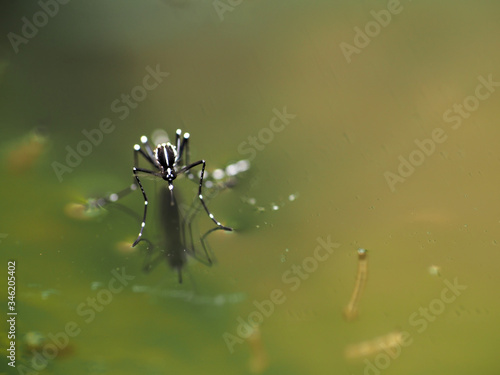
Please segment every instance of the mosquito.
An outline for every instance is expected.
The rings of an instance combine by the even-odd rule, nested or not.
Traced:
[[[176,142],[174,146],[169,142],[159,144],[153,149],[146,136],[141,137],[142,148],[139,144],[134,145],[134,162],[133,173],[135,180],[130,186],[118,192],[96,200],[91,203],[90,207],[103,207],[110,203],[116,203],[124,197],[140,188],[144,199],[144,209],[140,232],[132,247],[142,242],[148,243],[147,254],[143,267],[145,272],[150,272],[162,259],[166,260],[170,267],[178,271],[179,283],[182,283],[182,270],[187,262],[188,255],[209,266],[213,264],[209,252],[209,247],[206,237],[211,233],[217,230],[232,231],[232,228],[222,225],[207,208],[203,196],[202,188],[206,164],[205,159],[189,164],[189,150],[188,143],[190,134],[186,133],[181,137],[182,132],[179,128],[176,132]],[[179,174],[186,174],[190,179],[195,178],[190,169],[202,165],[198,189],[198,197],[203,208],[216,225],[199,238],[207,258],[203,259],[196,254],[192,230],[192,221],[201,209],[200,205],[192,205],[183,216],[178,202],[179,194],[174,191],[173,182]],[[158,244],[154,244],[148,239],[142,237],[146,223],[148,200],[146,193],[139,177],[142,174],[150,175],[161,178],[168,182],[159,190],[159,222],[162,236]],[[139,167],[139,155],[143,156],[152,166],[152,170],[144,169]],[[119,204],[116,206],[131,215],[136,216],[132,210]],[[185,160],[185,165],[181,166]]]
[[[182,130],[177,128],[175,146],[169,142],[158,144],[153,151],[153,147],[146,136],[141,137],[142,148],[139,144],[134,144],[134,162],[133,173],[144,199],[144,208],[143,217],[139,234],[132,247],[136,246],[141,240],[146,225],[146,221],[148,204],[148,198],[139,177],[141,173],[155,176],[161,178],[167,182],[170,193],[170,205],[175,207],[174,187],[173,182],[180,174],[192,175],[191,170],[195,167],[201,165],[201,171],[198,189],[198,197],[204,209],[211,220],[216,224],[219,229],[232,232],[232,228],[222,225],[209,210],[203,198],[203,181],[206,165],[206,161],[202,159],[189,164],[189,142],[190,134],[185,132],[182,136]],[[139,154],[151,165],[152,169],[147,169],[139,167]]]

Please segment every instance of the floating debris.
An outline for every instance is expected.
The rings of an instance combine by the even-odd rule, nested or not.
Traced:
[[[381,336],[377,337],[371,340],[367,340],[356,344],[352,344],[347,346],[344,353],[347,359],[355,359],[362,358],[374,355],[381,352],[385,350],[389,350],[402,345],[405,340],[402,332],[397,331]]]
[[[432,265],[428,267],[428,271],[430,275],[435,276],[441,276],[441,267],[436,265]]]
[[[62,339],[50,333],[49,332],[48,337],[37,331],[28,331],[23,337],[21,344],[20,358],[19,358],[21,365],[18,366],[18,373],[27,374],[34,374],[44,369],[50,364],[52,360],[67,357],[74,354],[74,348],[71,342],[67,341],[61,346],[61,341],[55,341]],[[31,369],[38,370],[34,372],[30,371]]]
[[[26,333],[23,338],[24,343],[26,346],[27,351],[38,350],[42,349],[46,339],[44,335],[37,331],[31,331],[27,333]]]
[[[354,290],[350,300],[348,304],[344,310],[344,316],[347,321],[351,321],[355,319],[358,315],[358,308],[360,299],[366,282],[367,276],[367,250],[359,248],[357,252],[358,254],[358,270]]]
[[[20,174],[31,170],[40,159],[47,148],[48,139],[45,127],[39,126],[29,133],[24,139],[13,146],[11,151],[6,155],[6,162],[9,172],[13,174]]]
[[[261,334],[259,326],[254,326],[251,335],[246,339],[250,346],[251,356],[249,362],[249,368],[250,372],[257,374],[261,373],[268,367],[269,363],[268,357],[265,351],[262,343]]]
[[[64,212],[66,216],[73,219],[82,220],[90,220],[96,217],[103,215],[106,211],[106,210],[101,209],[96,199],[88,199],[87,204],[77,203],[70,203],[66,204],[64,208]]]

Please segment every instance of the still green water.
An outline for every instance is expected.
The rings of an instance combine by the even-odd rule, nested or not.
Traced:
[[[500,54],[497,40],[499,7],[496,3],[383,1],[361,2],[297,1],[162,1],[69,2],[50,8],[54,16],[32,20],[40,4],[3,5],[0,73],[1,155],[1,239],[2,311],[7,319],[7,260],[16,261],[16,369],[7,366],[8,323],[2,325],[0,373],[85,374],[498,374],[499,314],[500,302],[494,289],[500,280],[499,151]],[[65,214],[66,206],[124,188],[132,182],[133,144],[160,127],[173,137],[178,127],[190,133],[191,160],[206,159],[209,172],[241,159],[250,159],[251,167],[234,188],[222,191],[208,203],[217,220],[236,229],[233,233],[216,232],[208,238],[216,262],[211,268],[192,259],[184,271],[183,284],[164,261],[148,274],[142,272],[144,254],[122,245],[135,239],[141,222],[117,209],[88,220],[78,220]],[[368,249],[366,286],[360,285],[358,316],[350,322],[342,316],[359,278],[357,248]],[[147,230],[153,239],[161,236],[153,192]],[[140,217],[144,201],[137,191],[122,202]],[[175,181],[187,204],[196,196],[189,181]],[[35,36],[23,37],[23,18],[41,24]],[[197,217],[199,232],[211,227],[203,211]],[[376,347],[395,332],[396,346]],[[260,322],[258,330],[248,339],[250,319]],[[32,135],[40,127],[46,130],[44,143]],[[161,183],[145,182],[149,193]],[[93,136],[94,145],[86,148],[87,135]],[[68,156],[68,147],[84,156]]]

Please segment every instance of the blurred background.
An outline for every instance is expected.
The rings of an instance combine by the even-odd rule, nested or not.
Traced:
[[[81,374],[380,374],[498,374],[499,300],[493,289],[499,282],[500,215],[496,207],[500,183],[499,120],[500,80],[498,4],[458,2],[201,0],[42,2],[6,2],[1,5],[0,74],[1,236],[2,281],[7,279],[7,260],[16,260],[16,370],[3,356],[0,373]],[[163,262],[147,275],[142,272],[144,253],[128,247],[138,233],[144,198],[137,191],[122,201],[139,219],[113,208],[91,218],[73,205],[123,188],[132,182],[133,145],[160,128],[173,135],[178,127],[190,133],[191,160],[206,159],[208,172],[246,158],[252,167],[238,178],[236,186],[206,200],[217,219],[236,230],[231,233],[218,231],[208,237],[215,261],[212,268],[193,260],[184,268],[184,282],[179,285],[176,272]],[[359,285],[358,315],[349,321],[342,314],[359,280],[357,248],[368,249],[366,285]],[[152,210],[148,220],[148,237],[159,238],[165,230],[157,222],[155,193],[150,193]],[[319,237],[340,245],[322,261],[315,257]],[[196,194],[189,180],[175,181],[188,206]],[[196,216],[198,234],[211,226],[204,212]],[[261,315],[259,326],[243,334],[250,318]],[[4,322],[0,341],[4,355],[9,345]],[[7,312],[7,284],[2,287],[2,308]],[[281,293],[280,305],[271,301],[273,290]],[[124,273],[130,278],[118,285],[113,279]],[[162,184],[146,181],[149,192]],[[266,299],[267,316],[258,309]],[[85,134],[94,134],[92,145]]]

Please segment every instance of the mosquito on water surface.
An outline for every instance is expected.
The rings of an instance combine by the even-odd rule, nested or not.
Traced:
[[[134,247],[141,242],[146,242],[148,246],[144,269],[147,273],[164,258],[170,266],[178,272],[180,282],[182,282],[182,270],[187,261],[187,255],[191,256],[208,265],[212,264],[205,240],[208,235],[217,230],[232,231],[233,229],[220,223],[209,210],[203,196],[203,184],[206,165],[206,161],[202,159],[189,164],[189,133],[183,133],[179,128],[176,132],[175,145],[169,141],[157,144],[154,148],[146,136],[141,136],[141,144],[134,145],[134,165],[132,170],[135,181],[131,186],[121,191],[95,201],[93,205],[99,207],[116,202],[139,187],[144,199],[144,209],[139,234],[131,246]],[[193,206],[183,214],[179,203],[179,194],[174,187],[173,181],[180,175],[185,174],[191,179],[195,178],[191,170],[198,166],[202,166],[197,190],[199,202],[210,219],[217,225],[209,230],[200,238],[206,257],[206,261],[199,258],[195,252],[191,223],[194,218],[201,209]],[[141,180],[142,176],[150,176],[159,178],[167,182],[159,191],[159,222],[162,237],[158,244],[153,244],[150,240],[143,237],[147,217],[149,200]],[[149,164],[149,169],[139,167],[139,155]]]
[[[149,141],[145,135],[140,138],[144,149],[138,144],[134,145],[134,161],[133,174],[140,188],[144,198],[144,213],[139,234],[132,246],[133,247],[139,242],[143,234],[146,223],[148,200],[146,193],[139,178],[139,174],[143,173],[159,177],[167,181],[171,196],[171,205],[175,205],[173,189],[174,189],[173,181],[181,174],[189,173],[191,169],[197,166],[202,165],[199,183],[198,196],[203,207],[210,219],[221,229],[232,232],[232,228],[224,226],[220,223],[208,209],[204,200],[202,192],[204,174],[206,166],[206,162],[202,159],[190,164],[189,163],[189,152],[188,147],[190,134],[185,132],[181,140],[182,131],[177,128],[176,135],[176,144],[172,145],[170,142],[159,144],[155,147],[154,153]],[[138,167],[138,156],[141,155],[152,165],[153,170]],[[185,153],[186,164],[181,167]]]

